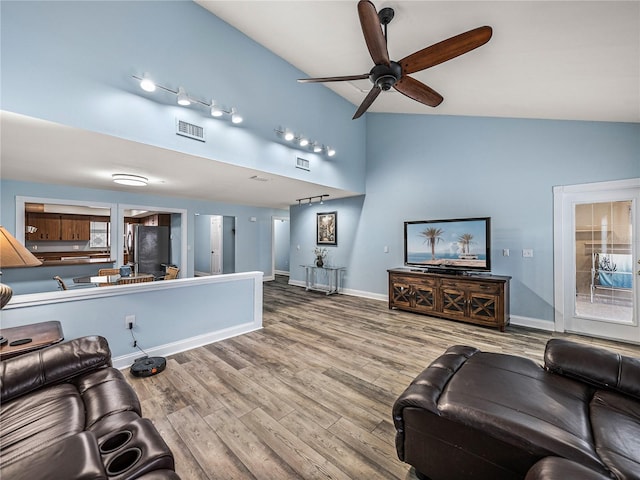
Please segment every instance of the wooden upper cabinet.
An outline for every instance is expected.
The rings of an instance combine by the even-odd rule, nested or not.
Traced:
[[[27,240],[36,241],[60,240],[61,236],[61,232],[60,215],[56,215],[37,213],[29,213],[27,216],[27,225],[36,227],[36,232],[26,234]]]
[[[171,226],[171,214],[154,214],[143,218],[142,221],[143,225],[148,226]]]
[[[26,233],[26,239],[32,241],[89,241],[90,237],[90,217],[81,215],[68,215],[37,213],[28,213],[26,219],[27,225],[37,227],[36,233]]]
[[[61,215],[60,219],[61,231],[61,240],[80,241],[86,241],[90,240],[90,217],[81,215]]]

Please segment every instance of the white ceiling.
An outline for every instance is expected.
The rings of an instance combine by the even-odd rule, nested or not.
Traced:
[[[435,110],[389,91],[379,96],[370,111],[381,112],[640,122],[640,1],[526,1],[450,1],[426,1],[375,2],[378,9],[391,5],[397,13],[389,28],[389,53],[393,60],[477,26],[491,25],[494,32],[491,41],[479,49],[413,76],[443,94],[445,101]],[[238,204],[287,209],[297,198],[329,193],[331,199],[355,194],[227,164],[2,111],[1,118],[1,177],[9,179],[194,198]],[[331,1],[197,1],[203,6],[312,77],[367,73],[372,66],[359,24],[355,0]],[[143,188],[116,186],[109,179],[118,168],[127,173],[155,172],[150,184]],[[355,83],[326,84],[355,105],[359,105],[371,85],[367,80]],[[122,158],[137,158],[136,168],[122,162]],[[254,175],[267,178],[267,183],[249,179]],[[177,172],[174,166],[178,161],[183,166]],[[307,85],[310,89],[323,86]]]
[[[486,45],[440,65],[412,75],[442,94],[445,101],[435,109],[413,101],[394,91],[381,94],[369,111],[377,112],[633,122],[640,122],[640,1],[448,1],[373,1],[378,10],[388,6],[394,8],[395,16],[388,28],[388,48],[391,59],[396,61],[420,49],[476,27],[487,25],[493,27],[493,37]],[[199,4],[312,77],[366,74],[374,66],[364,42],[358,17],[356,0],[326,1],[232,1],[194,0]],[[325,83],[328,87],[354,104],[359,106],[371,86],[369,80],[350,83]]]
[[[286,209],[298,198],[327,194],[332,199],[354,195],[354,193],[237,166],[85,130],[70,127],[5,111],[0,113],[1,153],[0,171],[2,179],[8,179],[159,195],[211,200],[234,204]],[[146,187],[128,187],[111,182],[111,175],[119,170],[124,173],[144,175],[150,180]],[[267,181],[253,180],[254,175]],[[130,160],[135,158],[135,166]]]

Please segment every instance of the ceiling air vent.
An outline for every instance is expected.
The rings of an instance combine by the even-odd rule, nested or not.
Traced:
[[[309,160],[298,157],[296,159],[296,168],[302,169],[308,171],[310,171],[310,164]]]
[[[204,130],[203,127],[193,124],[184,121],[176,118],[176,133],[179,135],[194,139],[200,141],[205,142]]]

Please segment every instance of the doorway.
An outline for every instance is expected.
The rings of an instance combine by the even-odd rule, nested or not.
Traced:
[[[235,250],[236,218],[232,216],[195,214],[195,230],[194,253],[195,275],[200,276],[235,273]]]
[[[288,217],[272,217],[272,272],[276,275],[284,275],[289,276],[290,272],[290,221]]]
[[[638,309],[638,277],[636,272],[640,253],[639,243],[638,210],[640,203],[640,179],[565,187],[555,187],[554,192],[554,214],[555,232],[554,237],[556,294],[556,330],[564,331],[636,343],[640,343],[640,328]]]

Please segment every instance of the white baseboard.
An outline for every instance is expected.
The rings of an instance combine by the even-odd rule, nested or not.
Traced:
[[[531,328],[534,329],[546,331],[555,331],[555,326],[554,322],[535,318],[511,315],[510,320],[510,324],[513,325]]]
[[[254,331],[263,328],[253,323],[244,324],[213,332],[181,340],[167,344],[145,349],[149,356],[168,356],[233,337]],[[114,367],[118,369],[123,369],[127,368],[133,363],[135,359],[142,356],[141,352],[139,352],[113,358],[112,361]]]
[[[275,270],[275,274],[278,275],[290,276],[290,272],[288,271]]]
[[[510,324],[545,331],[555,331],[554,322],[535,318],[513,315],[510,316]],[[341,289],[340,293],[347,295],[388,302],[388,294],[379,294],[370,292],[351,289]],[[290,279],[288,283],[295,286],[306,287],[306,283],[304,281],[294,280]]]

